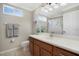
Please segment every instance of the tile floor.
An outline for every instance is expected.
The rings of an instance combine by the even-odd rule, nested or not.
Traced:
[[[29,53],[29,49],[23,49],[21,48],[15,51],[8,52],[3,54],[0,54],[0,56],[31,56],[30,51]]]

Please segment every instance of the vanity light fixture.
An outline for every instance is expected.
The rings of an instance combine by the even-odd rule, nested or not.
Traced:
[[[54,9],[51,7],[49,7],[48,10],[51,11]]]
[[[45,9],[44,12],[48,13],[48,10]]]
[[[64,6],[68,4],[66,3],[60,3],[60,6]]]
[[[54,7],[52,8],[57,8],[67,5],[67,3],[48,3],[48,5]]]
[[[57,3],[51,3],[50,6],[52,6],[54,8],[58,8],[59,6],[59,4]]]
[[[52,11],[53,9],[50,5],[45,5],[47,6],[43,7],[49,11]]]
[[[56,5],[52,7],[57,8],[60,6]]]

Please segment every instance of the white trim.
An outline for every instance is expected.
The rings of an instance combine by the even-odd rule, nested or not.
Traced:
[[[21,48],[22,47],[15,47],[17,48],[8,49],[10,50],[1,51],[0,54],[2,54],[13,51]]]
[[[9,5],[5,4],[3,4],[3,14],[8,15],[20,17],[23,17],[24,13],[23,14],[23,10],[19,9]],[[7,7],[13,10],[13,12],[10,13],[6,12],[5,12],[4,8]],[[18,10],[17,12],[19,12],[19,15],[16,15],[18,14],[14,11]]]

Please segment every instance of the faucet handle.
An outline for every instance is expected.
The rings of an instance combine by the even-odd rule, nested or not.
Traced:
[[[61,32],[64,34],[67,32],[65,31]]]
[[[54,33],[56,32],[52,32],[50,33]]]
[[[54,32],[50,32],[50,37],[52,37]]]

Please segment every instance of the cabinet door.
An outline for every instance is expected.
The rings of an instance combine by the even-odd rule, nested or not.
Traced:
[[[52,54],[44,49],[42,49],[42,47],[40,52],[41,56],[52,56]]]
[[[40,56],[40,51],[39,46],[38,46],[34,44],[34,56]]]
[[[53,49],[52,47],[53,46],[46,43],[42,42],[38,40],[34,40],[34,44],[38,45],[39,47],[44,49],[50,52],[51,54]]]
[[[53,51],[53,55],[56,56],[75,56],[75,54],[67,51],[60,48],[54,47]]]
[[[30,41],[29,44],[29,49],[32,56],[33,54],[33,42]]]

